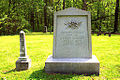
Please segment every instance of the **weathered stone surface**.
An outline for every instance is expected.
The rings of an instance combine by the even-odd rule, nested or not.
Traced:
[[[21,70],[26,70],[30,68],[31,64],[31,60],[28,58],[27,53],[26,46],[25,35],[24,31],[20,31],[20,56],[16,63],[16,70],[20,71]]]
[[[91,75],[89,74],[94,74],[99,75],[99,62],[95,56],[93,54],[92,58],[87,58],[89,59],[85,58],[62,58],[56,59],[51,56],[53,55],[50,55],[46,61],[45,64],[45,72],[50,73],[71,73],[84,74]]]
[[[54,32],[53,55],[48,57],[48,58],[45,63],[45,71],[48,73],[52,73],[56,72],[63,73],[67,73],[90,74],[99,74],[99,62],[95,56],[92,56],[92,52],[91,37],[91,16],[89,11],[86,11],[74,8],[69,8],[64,10],[56,12],[55,11],[54,18]]]
[[[74,8],[70,8],[60,11],[56,12],[54,15],[54,42],[53,57],[56,58],[91,58],[92,56],[91,39],[91,21],[90,12]]]
[[[30,68],[31,66],[31,59],[27,59],[26,61],[17,60],[16,65],[16,69],[17,71],[26,70]]]
[[[23,60],[27,59],[27,55],[26,44],[25,35],[24,31],[20,31],[20,55],[19,59]]]

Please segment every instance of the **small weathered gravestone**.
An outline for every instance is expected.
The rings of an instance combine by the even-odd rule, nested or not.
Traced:
[[[16,63],[16,70],[20,71],[21,70],[26,70],[30,68],[31,66],[31,59],[28,58],[27,53],[26,46],[25,35],[24,31],[20,31],[20,56]]]
[[[74,8],[69,8],[64,10],[56,12],[55,11],[54,18],[54,36],[53,51],[53,55],[50,55],[46,61],[45,64],[45,72],[50,73],[70,73],[87,74],[95,74],[99,75],[99,62],[94,54],[93,56],[92,53],[91,36],[91,16],[89,11],[86,11]]]
[[[47,26],[44,26],[44,31],[42,32],[46,33],[47,31]]]

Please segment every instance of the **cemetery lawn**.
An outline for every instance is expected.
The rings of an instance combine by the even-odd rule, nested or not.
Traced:
[[[20,46],[19,35],[5,36],[0,36],[0,80],[2,79],[13,80],[17,80],[33,79],[40,80],[38,79],[45,80],[67,80],[76,80],[80,79],[91,80],[96,80],[109,79],[120,80],[120,35],[113,35],[110,37],[102,35],[100,36],[92,35],[92,51],[94,56],[95,54],[100,63],[100,75],[98,76],[93,75],[89,76],[80,75],[74,74],[48,74],[44,72],[45,61],[50,54],[52,54],[53,44],[53,34],[47,33],[43,34],[42,32],[37,32],[26,34],[26,41],[27,49],[27,53],[30,59],[32,60],[30,69],[25,71],[16,71],[15,69],[16,65],[15,64],[18,59],[20,52]]]

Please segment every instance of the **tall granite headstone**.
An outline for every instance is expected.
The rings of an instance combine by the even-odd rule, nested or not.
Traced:
[[[93,56],[92,53],[91,36],[91,16],[89,11],[86,11],[74,8],[69,8],[64,10],[56,12],[55,11],[54,18],[54,36],[53,51],[53,55],[50,55],[47,59],[45,63],[45,72],[50,73],[70,73],[87,74],[95,74],[99,75],[99,62],[94,54]]]
[[[28,58],[27,53],[26,46],[25,35],[24,31],[20,31],[20,56],[16,63],[16,70],[20,71],[21,70],[26,70],[30,68],[31,66],[31,59]]]

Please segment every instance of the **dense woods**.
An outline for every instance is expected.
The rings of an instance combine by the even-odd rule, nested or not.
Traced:
[[[74,7],[81,9],[86,10],[91,12],[92,26],[92,32],[100,32],[115,33],[119,33],[120,31],[120,7],[119,5],[120,1],[118,0],[18,0],[0,0],[0,35],[12,34],[16,34],[19,33],[20,30],[24,30],[26,32],[45,32],[47,31],[52,32],[53,30],[53,22],[54,12],[65,9],[65,8]]]

